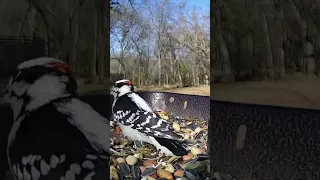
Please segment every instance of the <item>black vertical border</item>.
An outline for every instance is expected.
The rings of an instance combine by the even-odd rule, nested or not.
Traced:
[[[213,68],[213,64],[214,58],[213,60],[214,55],[213,48],[214,39],[213,34],[214,23],[212,14],[213,12],[213,4],[215,0],[210,0],[210,117],[208,125],[208,132],[209,130],[208,137],[208,151],[210,155],[210,179],[213,179],[213,175],[215,168],[216,165],[215,164],[213,153],[214,153],[213,142],[214,138],[212,136],[214,135],[213,131],[214,131],[213,127],[214,127],[213,123],[212,111],[213,103],[212,99],[214,92],[212,92],[212,88],[211,88],[213,80],[213,72],[212,74]]]

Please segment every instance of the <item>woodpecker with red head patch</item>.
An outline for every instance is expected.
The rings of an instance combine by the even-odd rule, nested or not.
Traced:
[[[93,109],[91,106],[78,99],[76,82],[67,64],[62,61],[52,58],[44,57],[26,61],[18,65],[16,73],[11,76],[4,99],[4,103],[9,103],[13,111],[14,122],[8,138],[7,153],[9,163],[12,173],[17,180],[84,180],[105,179],[109,178],[109,141],[110,137],[108,130],[110,122]]]
[[[127,80],[120,80],[115,82],[114,86],[112,88],[111,93],[114,98],[112,108],[113,119],[117,122],[125,136],[134,141],[139,141],[146,142],[152,144],[161,152],[169,156],[182,156],[188,154],[188,152],[182,145],[182,137],[174,132],[171,125],[157,115],[152,109],[147,102],[134,92],[134,87],[131,81]]]

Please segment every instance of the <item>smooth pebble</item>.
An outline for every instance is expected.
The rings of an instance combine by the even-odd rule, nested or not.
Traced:
[[[201,149],[200,149],[196,147],[192,147],[191,149],[191,153],[194,155],[201,154],[202,153]]]
[[[125,163],[126,162],[124,158],[120,157],[115,160],[120,164],[121,163]]]
[[[169,180],[173,180],[173,176],[172,173],[169,172],[163,169],[159,169],[158,171],[157,169],[157,173],[160,178],[165,178]]]
[[[129,165],[133,165],[137,163],[138,161],[138,160],[135,156],[129,155],[126,159],[127,164]]]
[[[190,139],[190,133],[185,133],[184,138],[186,140]]]
[[[182,170],[177,170],[174,174],[174,176],[179,177],[183,177],[184,173],[184,171]]]
[[[180,132],[180,125],[176,122],[173,123],[173,128],[176,132]]]
[[[174,168],[172,164],[167,164],[165,170],[171,173],[174,173]]]
[[[188,153],[188,155],[184,155],[183,158],[184,161],[190,160],[195,156],[191,153]]]

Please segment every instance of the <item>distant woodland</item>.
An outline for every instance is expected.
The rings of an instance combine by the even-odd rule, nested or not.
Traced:
[[[211,49],[213,57],[211,62],[212,67],[211,74],[212,79],[215,83],[227,81],[254,80],[278,80],[288,75],[297,73],[302,74],[315,75],[320,75],[320,2],[309,0],[241,0],[230,0],[226,1],[218,0],[213,0],[211,3],[211,18],[212,40]]]
[[[200,84],[207,84],[210,77],[210,26],[209,7],[206,12],[186,5],[187,1],[161,0],[146,1],[132,0],[119,0],[112,3],[111,18],[111,27],[110,42],[111,60],[110,71],[115,79],[119,77],[128,78],[132,79],[137,86],[146,86],[150,85],[163,86],[169,85],[188,86],[196,86]]]
[[[20,37],[21,41],[26,37],[30,38],[37,37],[45,38],[46,44],[46,51],[48,56],[52,56],[64,60],[69,63],[74,73],[79,77],[86,77],[92,82],[102,81],[110,73],[104,73],[106,69],[109,70],[108,53],[109,45],[109,35],[110,19],[108,14],[110,6],[109,1],[101,0],[0,0],[0,28],[1,26],[0,36],[11,36]],[[1,65],[9,64],[15,59],[11,59],[10,54],[12,49],[5,46],[0,46],[0,53],[1,56],[0,61]],[[14,53],[23,51],[22,47],[17,47]]]

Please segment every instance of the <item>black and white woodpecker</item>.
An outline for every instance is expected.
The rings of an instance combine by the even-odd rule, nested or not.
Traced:
[[[16,71],[10,78],[4,98],[3,103],[9,103],[13,111],[13,125],[9,135],[7,149],[7,155],[12,173],[16,180],[100,180],[109,178],[109,153],[110,145],[109,120],[103,117],[88,104],[78,99],[76,82],[67,64],[62,61],[52,58],[44,57],[26,61],[18,65]]]
[[[155,113],[147,102],[137,94],[134,91],[134,86],[130,80],[117,80],[110,91],[113,96],[112,111],[113,116],[113,120],[117,122],[125,136],[134,141],[146,142],[153,145],[161,152],[168,156],[182,156],[188,154],[188,152],[183,146],[183,139],[181,136],[174,132],[172,126],[163,119],[161,118]]]

